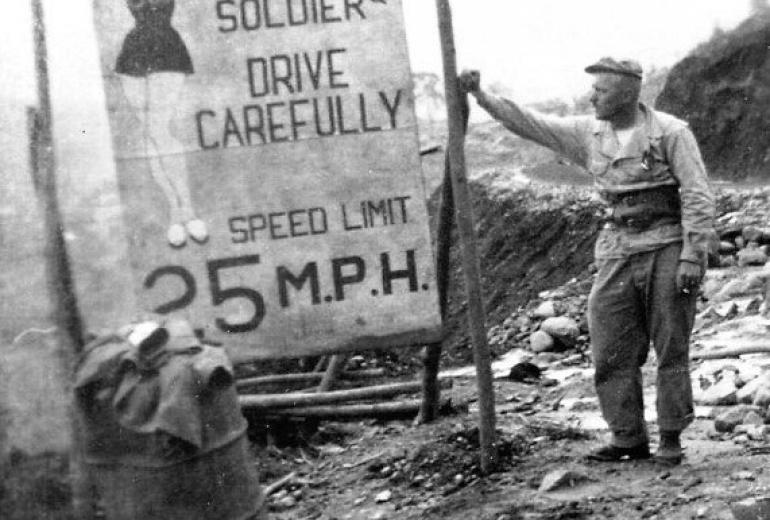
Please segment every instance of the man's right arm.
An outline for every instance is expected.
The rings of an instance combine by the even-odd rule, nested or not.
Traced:
[[[531,140],[552,150],[585,167],[587,162],[588,142],[593,128],[591,119],[584,117],[558,117],[539,113],[524,108],[509,100],[488,94],[480,88],[478,72],[464,71],[459,78],[459,85],[461,89],[473,95],[481,107],[510,131],[524,138]]]

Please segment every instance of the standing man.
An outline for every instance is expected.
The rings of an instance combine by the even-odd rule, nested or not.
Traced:
[[[508,100],[487,94],[481,89],[479,72],[465,70],[458,79],[461,90],[471,93],[486,111],[513,133],[549,148],[587,169],[611,211],[611,217],[601,231],[594,250],[598,273],[589,298],[588,318],[595,369],[595,385],[602,413],[612,433],[611,443],[589,454],[588,459],[606,461],[650,458],[649,440],[643,414],[642,369],[651,341],[657,355],[657,409],[660,440],[655,459],[675,465],[683,460],[679,433],[693,421],[692,393],[689,369],[689,341],[694,319],[697,292],[706,267],[708,245],[713,234],[714,199],[708,185],[706,172],[695,138],[685,122],[640,103],[642,70],[637,62],[606,57],[584,69],[594,76],[592,102],[596,115],[558,118],[532,112]]]

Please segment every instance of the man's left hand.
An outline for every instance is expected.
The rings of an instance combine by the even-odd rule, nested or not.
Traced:
[[[677,275],[677,288],[681,293],[688,294],[694,294],[698,289],[703,277],[703,268],[698,264],[686,261],[680,261],[678,266]]]

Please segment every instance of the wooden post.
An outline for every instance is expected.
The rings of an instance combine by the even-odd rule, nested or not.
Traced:
[[[318,392],[326,392],[332,390],[333,387],[343,370],[347,360],[347,356],[343,354],[336,354],[331,357],[328,366],[318,387]]]
[[[52,320],[55,326],[62,361],[66,374],[73,375],[77,355],[82,349],[84,340],[81,320],[76,300],[63,232],[63,225],[58,204],[55,159],[54,153],[47,48],[42,0],[32,0],[33,29],[38,105],[31,122],[30,149],[30,159],[33,179],[44,222],[44,257],[48,291],[52,307]],[[70,410],[73,445],[69,460],[73,513],[76,519],[89,519],[93,517],[93,502],[87,470],[82,458],[79,429],[72,406]]]
[[[468,318],[476,368],[479,397],[480,462],[482,473],[492,472],[498,462],[495,444],[495,417],[493,381],[491,366],[491,358],[487,341],[479,263],[475,243],[472,209],[466,174],[464,151],[464,133],[461,109],[461,95],[457,83],[457,72],[451,10],[448,0],[436,0],[441,41],[448,120],[450,169],[455,206],[456,219],[461,245],[468,304]]]
[[[436,272],[440,311],[443,323],[447,317],[448,293],[450,280],[450,264],[451,236],[454,219],[454,204],[448,147],[445,153],[444,174],[437,216],[436,251]],[[437,342],[426,347],[423,362],[423,394],[421,406],[417,421],[420,425],[437,419],[440,404],[440,388],[437,381],[440,367],[441,343]],[[459,96],[463,120],[463,133],[467,130],[469,111],[467,96]]]

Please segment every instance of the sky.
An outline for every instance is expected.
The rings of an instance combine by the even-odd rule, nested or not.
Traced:
[[[482,72],[483,83],[503,83],[522,101],[529,102],[558,97],[570,99],[588,90],[589,79],[582,71],[586,65],[605,55],[637,59],[645,68],[671,65],[683,57],[696,45],[710,36],[716,26],[728,30],[748,15],[750,0],[451,0],[459,68],[475,68]],[[4,77],[0,83],[0,103],[9,99],[34,100],[31,57],[30,0],[3,0],[4,13],[0,20],[0,34],[4,35],[0,49],[0,66]],[[402,0],[413,71],[441,73],[441,64],[435,0]],[[90,31],[76,29],[90,23],[87,13],[91,0],[44,0],[48,15],[67,18],[67,25],[75,29],[70,37],[87,36]]]
[[[690,50],[711,35],[715,27],[726,29],[733,27],[749,15],[750,0],[452,0],[452,7],[459,68],[473,68],[481,71],[483,83],[501,83],[509,87],[519,101],[535,101],[558,97],[570,99],[588,90],[590,79],[582,70],[603,55],[636,59],[646,68],[672,65],[687,55]],[[403,0],[413,71],[440,71],[440,57],[434,0]]]

